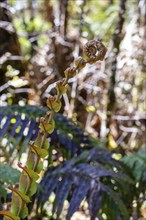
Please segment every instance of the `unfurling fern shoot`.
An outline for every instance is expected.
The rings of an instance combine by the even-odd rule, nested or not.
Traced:
[[[50,110],[46,114],[44,118],[40,118],[40,129],[37,137],[35,141],[29,143],[30,149],[27,161],[24,167],[20,162],[18,165],[22,170],[22,171],[18,186],[14,188],[10,187],[9,188],[12,192],[11,211],[0,211],[0,215],[4,215],[4,220],[18,220],[26,218],[28,215],[28,211],[27,204],[31,202],[31,197],[36,193],[37,189],[37,184],[36,182],[39,178],[39,174],[43,168],[43,162],[44,158],[48,155],[49,142],[47,140],[47,135],[53,133],[55,126],[55,122],[53,118],[54,117],[54,113],[60,111],[62,104],[60,100],[62,94],[67,92],[67,88],[68,80],[76,75],[77,72],[86,66],[87,63],[92,64],[99,60],[103,60],[105,56],[107,50],[105,46],[99,41],[95,40],[91,40],[85,45],[84,49],[84,53],[86,58],[78,57],[74,62],[74,66],[68,67],[64,73],[66,77],[56,83],[56,95],[50,96],[47,100],[47,105]]]

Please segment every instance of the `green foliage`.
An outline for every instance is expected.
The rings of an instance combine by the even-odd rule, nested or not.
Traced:
[[[133,153],[128,156],[126,156],[121,159],[130,169],[132,174],[136,181],[146,181],[146,147],[142,147],[144,148],[139,149],[139,151],[135,153]]]
[[[11,161],[9,157],[16,150],[19,152],[19,156],[24,152],[27,147],[30,140],[34,140],[38,132],[38,118],[42,117],[48,110],[45,108],[41,108],[37,106],[26,106],[10,105],[12,106],[0,107],[0,118],[6,120],[3,126],[3,133],[0,132],[0,140],[2,141],[4,137],[7,137],[7,142],[4,146],[3,150],[7,148],[11,143],[11,151],[10,149],[9,154],[5,155],[8,160]],[[56,129],[53,135],[51,135],[51,140],[53,147],[59,139],[60,148],[64,157],[69,157],[69,155],[74,154],[78,151],[81,151],[80,147],[81,145],[87,148],[89,147],[91,143],[88,136],[84,134],[84,131],[76,124],[70,120],[59,114],[55,114],[54,118],[55,120]],[[28,129],[27,135],[25,132],[25,129]],[[92,146],[96,146],[93,143]],[[52,154],[50,151],[50,156]],[[51,146],[50,149],[51,151]]]
[[[7,164],[0,164],[0,192],[1,196],[6,197],[6,187],[9,185],[13,185],[17,182],[18,182],[20,176],[20,172],[16,169],[13,168]]]
[[[126,203],[123,199],[122,191],[128,192],[129,188],[133,182],[127,175],[122,172],[126,172],[123,168],[121,163],[113,160],[110,153],[103,149],[96,147],[89,151],[85,151],[77,157],[75,157],[56,167],[49,168],[44,177],[41,183],[42,190],[36,197],[39,206],[45,203],[48,199],[52,191],[54,191],[56,195],[53,207],[53,213],[56,213],[58,219],[60,215],[63,208],[63,204],[65,200],[68,200],[70,205],[69,206],[67,215],[66,219],[70,219],[73,214],[79,207],[82,201],[87,198],[90,213],[93,220],[100,212],[99,217],[106,210],[108,216],[114,216],[114,220],[119,215],[128,220],[129,216],[128,211],[126,207]],[[109,197],[111,198],[111,205],[115,209],[106,209],[105,206]],[[106,196],[98,196],[104,193]],[[124,187],[125,183],[127,184],[127,188]],[[116,171],[112,170],[115,169]]]
[[[103,190],[106,194],[105,200],[103,200],[103,211],[105,211],[106,215],[111,219],[116,219],[116,215],[120,214],[119,213],[119,211],[125,220],[127,220],[125,219],[129,220],[129,214],[127,209],[125,205],[125,201],[122,201],[119,196],[115,191],[104,185],[102,188]],[[105,210],[105,203],[107,207],[106,208]],[[116,208],[118,210],[113,210]],[[109,199],[109,204],[108,202]],[[108,207],[107,205],[108,203]]]
[[[129,154],[131,155],[126,156],[121,159],[125,164],[126,169],[129,174],[133,179],[135,183],[133,189],[131,189],[132,191],[132,196],[135,198],[132,198],[136,201],[137,207],[137,216],[140,216],[141,208],[144,207],[146,191],[145,185],[146,183],[146,147],[143,147],[136,152]]]
[[[90,143],[90,139],[88,136],[84,136],[84,131],[62,115],[55,114],[55,121],[59,136],[59,141],[64,145],[61,145],[63,159],[66,158],[67,153],[63,153],[68,149],[80,149],[77,157],[75,153],[69,156],[72,158],[61,165],[57,166],[52,163],[52,168],[49,168],[44,177],[41,184],[43,190],[37,199],[39,204],[46,202],[53,191],[55,192],[55,199],[53,207],[53,213],[60,217],[64,205],[64,201],[68,200],[70,204],[68,212],[68,219],[70,218],[80,205],[82,201],[86,198],[88,202],[90,214],[92,216],[100,216],[104,213],[112,219],[114,219],[120,215],[124,216],[124,219],[128,219],[128,215],[127,210],[128,204],[132,204],[133,197],[140,194],[144,189],[140,188],[136,189],[131,180],[126,174],[130,175],[136,181],[145,181],[145,170],[144,166],[145,156],[145,148],[143,148],[136,153],[124,157],[122,161],[126,164],[126,168],[119,162],[113,159],[111,153],[107,151],[103,147],[94,148],[99,143],[93,140]],[[22,115],[29,119],[28,121],[34,120],[39,117],[40,117],[46,113],[46,109],[35,106],[26,106],[22,107],[17,105],[9,107],[9,106],[1,108],[1,115],[8,115],[12,114],[12,118],[20,117],[23,125]],[[55,148],[56,139],[58,135],[56,132],[51,136],[52,142],[49,152],[52,156],[53,145]],[[7,132],[11,132],[14,128],[14,135],[17,130],[17,126],[15,126],[18,120],[15,120],[12,127],[10,126]],[[84,148],[80,148],[80,144],[85,142],[86,139]],[[4,196],[4,187],[0,185],[2,193]],[[32,191],[36,191],[36,187],[32,187]],[[32,129],[30,126],[30,133],[34,133]],[[13,184],[18,181],[18,177],[17,180],[13,180]],[[85,149],[93,149],[89,151],[85,151]],[[82,188],[82,194],[80,194],[80,188]],[[45,151],[40,153],[46,155]],[[94,181],[94,188],[91,187]],[[8,139],[11,137],[8,134]],[[51,161],[50,156],[48,161]],[[15,136],[16,140],[17,142],[17,136]],[[64,148],[70,146],[70,148]]]
[[[125,206],[123,203],[121,195],[117,195],[113,196],[118,190],[122,192],[123,187],[124,185],[123,180],[130,184],[131,184],[131,180],[125,175],[120,163],[113,159],[112,158],[112,154],[105,150],[101,148],[95,148],[88,152],[84,149],[82,154],[69,160],[62,165],[54,167],[54,171],[49,169],[46,174],[41,184],[45,192],[45,201],[48,199],[51,192],[55,190],[56,194],[56,198],[54,204],[53,212],[60,216],[63,206],[65,200],[68,199],[68,195],[72,194],[72,198],[70,202],[70,207],[68,211],[68,220],[79,206],[82,201],[86,196],[88,201],[90,197],[89,207],[91,215],[97,215],[97,212],[102,213],[101,209],[102,210],[106,210],[106,212],[110,212],[105,207],[106,200],[111,196],[111,203],[110,201],[111,206],[115,207],[121,204],[119,211],[113,213],[114,216],[123,214],[125,219],[127,219],[127,215]],[[85,149],[90,144],[90,149],[94,147],[97,143],[93,143],[87,141],[89,137],[83,136],[83,130],[79,128],[72,122],[66,119],[62,116],[56,113],[55,119],[57,128],[60,134],[60,141],[65,141],[67,147],[69,143],[68,134],[72,135],[73,139],[69,139],[72,140],[72,149],[74,146],[74,141],[75,139],[77,144],[82,143],[83,139],[86,137],[87,145],[85,145]],[[8,115],[12,114],[14,119],[16,114],[18,116],[24,115],[32,120],[43,115],[46,111],[46,109],[41,108],[34,106],[27,106],[23,107],[19,106],[12,106],[10,107],[5,107],[1,108],[1,115]],[[99,202],[97,197],[93,198],[96,194],[92,193],[95,189],[100,187],[99,193],[105,194],[105,199],[102,195],[102,203],[100,202],[101,198],[99,196]],[[115,184],[111,184],[108,180],[111,178],[116,181]],[[43,200],[44,193],[41,193],[41,197],[39,196],[39,201]],[[117,167],[118,173],[113,171],[113,167]],[[98,207],[94,204],[98,201]],[[115,185],[117,188],[116,192],[114,189]],[[118,186],[122,181],[123,185]],[[100,182],[95,180],[100,178]],[[79,185],[75,182],[75,178],[79,184]],[[92,189],[92,184],[94,181],[94,186]],[[111,212],[107,215],[112,216]],[[71,193],[73,188],[74,188],[73,194]],[[17,128],[15,125],[14,132]],[[17,120],[15,120],[14,126]],[[44,181],[45,185],[43,186]],[[57,135],[56,133],[53,135]],[[113,197],[115,198],[113,201]]]

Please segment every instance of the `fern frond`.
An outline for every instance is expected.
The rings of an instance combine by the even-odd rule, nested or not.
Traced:
[[[71,217],[78,208],[81,202],[86,198],[88,198],[89,208],[91,216],[96,217],[101,205],[101,198],[102,191],[105,191],[106,187],[105,183],[102,183],[105,177],[110,180],[113,179],[116,187],[116,182],[124,181],[128,186],[133,182],[124,174],[120,172],[116,172],[111,168],[107,168],[100,163],[95,155],[95,151],[98,156],[98,150],[101,150],[97,148],[89,151],[85,151],[80,155],[67,161],[61,165],[48,170],[40,184],[42,188],[42,190],[36,197],[39,205],[45,203],[48,199],[52,191],[54,191],[56,195],[54,205],[53,211],[54,213],[56,208],[57,219],[59,217],[63,208],[63,204],[66,199],[68,199],[68,195],[72,196],[71,197],[70,203],[67,215],[67,219],[70,219]],[[125,219],[127,219],[127,215],[126,208],[119,195],[115,202],[122,203],[120,211],[123,209]],[[111,192],[112,196],[114,191],[110,188],[106,192],[107,194]],[[100,158],[102,158],[102,155],[100,151]],[[111,166],[111,161],[109,163],[109,167]],[[113,162],[112,166],[115,167]],[[118,183],[117,186],[118,189]]]
[[[12,154],[15,149],[19,146],[19,155],[21,155],[25,150],[30,140],[34,140],[37,136],[39,129],[38,127],[39,123],[36,119],[43,116],[47,112],[47,108],[41,108],[37,106],[23,106],[14,105],[10,106],[0,107],[0,118],[3,122],[0,132],[0,142],[5,137],[7,138],[7,142],[5,146],[6,147],[12,144],[11,147],[12,148],[10,154]],[[51,144],[54,145],[58,143],[63,151],[64,149],[68,154],[68,155],[72,156],[76,153],[80,153],[81,150],[80,145],[84,146],[88,149],[91,145],[91,143],[88,136],[84,134],[84,131],[73,122],[62,115],[58,114],[55,114],[55,119],[56,127],[55,131],[51,135]],[[27,133],[25,132],[27,128]]]
[[[98,186],[96,183],[95,187],[93,184],[93,188],[92,186],[89,192],[89,194],[87,198],[89,208],[89,212],[92,217],[91,220],[94,219],[92,220],[96,219],[97,215],[98,212],[101,206],[102,198],[103,200],[102,196],[101,185],[99,182]]]
[[[112,199],[116,205],[117,209],[121,210],[120,211],[121,216],[122,215],[125,220],[129,220],[129,216],[128,211],[125,206],[123,202],[120,198],[118,194],[108,187],[102,184],[101,183],[101,187],[104,192],[110,197],[112,198]]]
[[[57,188],[56,193],[55,200],[53,206],[53,213],[54,213],[56,209],[57,218],[59,218],[60,215],[62,210],[64,201],[67,199],[69,192],[71,188],[73,182],[73,178],[72,175],[65,175],[59,184]]]
[[[121,160],[122,161],[125,163],[132,173],[132,174],[136,181],[146,181],[146,147],[142,147],[144,148],[139,149],[139,151],[135,153],[132,153],[131,155],[123,157]]]
[[[42,203],[43,203],[48,200],[49,197],[56,187],[58,183],[59,175],[56,173],[52,173],[50,170],[50,174],[48,174],[46,178],[45,177],[41,183],[41,187],[38,198],[38,206]]]
[[[80,205],[80,204],[84,198],[85,198],[87,194],[89,189],[90,189],[90,182],[85,180],[86,179],[83,179],[79,178],[76,184],[76,186],[72,194],[72,195],[68,211],[66,218],[67,220],[71,220],[70,219],[74,213],[78,208]]]

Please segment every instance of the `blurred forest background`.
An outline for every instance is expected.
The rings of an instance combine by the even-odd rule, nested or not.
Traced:
[[[46,106],[46,100],[49,93],[53,94],[52,86],[55,81],[64,77],[64,71],[73,61],[77,57],[82,54],[83,47],[88,40],[95,39],[101,39],[108,50],[105,60],[88,66],[75,77],[70,80],[70,82],[67,95],[63,95],[62,100],[64,106],[61,113],[75,122],[78,122],[86,131],[90,135],[102,146],[104,145],[109,150],[114,152],[115,159],[119,160],[136,152],[145,146],[146,140],[145,126],[146,120],[146,31],[146,0],[37,0],[0,0],[0,106],[10,106],[14,104],[40,106]],[[146,215],[142,209],[140,216],[143,217]]]

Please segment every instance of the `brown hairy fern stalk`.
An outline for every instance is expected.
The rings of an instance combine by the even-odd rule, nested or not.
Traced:
[[[68,80],[76,75],[77,72],[86,66],[87,63],[92,64],[100,60],[102,61],[104,58],[107,50],[105,46],[100,41],[96,40],[90,40],[84,47],[84,55],[85,59],[80,56],[76,59],[75,58],[74,64],[69,67],[64,71],[65,77],[57,82],[55,87],[56,89],[56,95],[50,96],[47,100],[47,105],[50,110],[46,113],[45,117],[40,118],[40,129],[37,137],[35,141],[29,143],[30,148],[29,153],[27,160],[26,165],[22,165],[21,163],[18,163],[18,166],[22,171],[18,185],[13,188],[9,186],[8,188],[12,191],[12,198],[10,211],[0,211],[0,215],[4,215],[4,220],[18,220],[23,219],[27,217],[29,213],[28,212],[27,204],[31,202],[31,197],[36,193],[37,189],[37,184],[36,182],[39,178],[39,174],[43,169],[43,161],[48,155],[48,149],[50,144],[47,139],[47,135],[52,133],[55,127],[55,123],[53,118],[55,112],[58,112],[61,108],[62,104],[60,100],[62,94],[67,92],[67,88]]]

